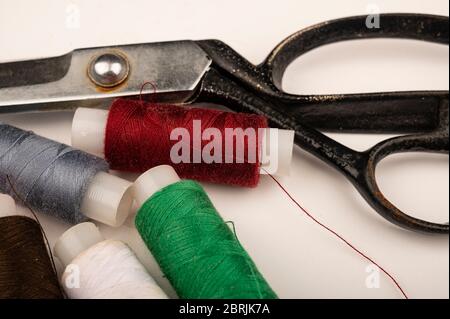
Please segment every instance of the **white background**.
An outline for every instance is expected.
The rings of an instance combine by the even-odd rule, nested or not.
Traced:
[[[147,1],[46,1],[0,0],[0,62],[58,55],[77,48],[118,44],[187,39],[217,38],[224,41],[254,63],[259,63],[279,41],[297,30],[328,19],[367,13],[368,6],[377,5],[382,12],[415,12],[448,15],[448,0],[334,1],[330,0],[298,1],[213,1],[209,0]],[[269,177],[263,177],[259,186],[253,190],[205,184],[206,189],[225,220],[234,220],[240,239],[276,292],[283,298],[400,298],[400,294],[389,280],[381,276],[380,289],[368,289],[366,285],[368,263],[347,247],[313,223],[291,203]],[[449,298],[449,236],[431,236],[402,230],[379,217],[340,174],[301,150],[296,148],[290,176],[280,179],[289,191],[318,218],[338,231],[394,274],[409,295],[414,298]],[[374,40],[337,44],[313,51],[297,61],[289,68],[284,80],[284,88],[290,92],[303,93],[341,93],[390,90],[427,89],[448,89],[448,47],[407,41]],[[411,154],[394,156],[383,161],[377,173],[382,190],[402,209],[415,215],[438,221],[447,221],[449,209],[448,156]],[[0,115],[0,120],[28,129],[61,142],[70,143],[71,111],[51,114]],[[100,226],[105,236],[123,239],[131,245],[156,279],[170,292],[169,286],[130,225],[117,229]],[[359,150],[365,149],[387,136],[329,134],[347,145]],[[40,216],[52,243],[70,226],[49,217]]]

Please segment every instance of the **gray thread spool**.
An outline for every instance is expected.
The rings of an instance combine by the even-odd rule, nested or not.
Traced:
[[[32,208],[47,214],[58,217],[73,224],[86,220],[85,216],[81,211],[82,200],[92,180],[97,173],[108,171],[108,165],[104,160],[62,144],[0,122],[0,191],[17,198],[7,179],[7,175],[20,197]]]

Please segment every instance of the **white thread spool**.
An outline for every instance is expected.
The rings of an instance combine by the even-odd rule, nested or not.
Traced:
[[[55,256],[64,264],[65,270],[60,281],[69,298],[74,299],[167,299],[166,295],[149,274],[128,246],[122,242],[113,240],[104,240],[94,223],[81,223],[71,228],[62,235],[55,245],[54,250]]]
[[[72,145],[77,148],[97,156],[104,158],[104,148],[105,134],[109,111],[105,110],[85,108],[78,108],[75,113],[72,125]],[[261,152],[260,157],[262,161],[260,173],[263,174],[285,175],[289,174],[293,150],[294,131],[270,128],[264,130],[264,135],[262,141]]]

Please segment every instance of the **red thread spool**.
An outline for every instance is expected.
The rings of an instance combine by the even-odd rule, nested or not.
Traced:
[[[143,172],[153,167],[164,164],[171,164],[183,178],[190,178],[196,180],[253,187],[257,185],[259,178],[261,137],[258,132],[258,128],[267,128],[267,121],[265,117],[251,114],[224,112],[209,109],[193,108],[189,109],[184,107],[169,105],[148,104],[138,101],[120,99],[115,101],[111,107],[106,128],[105,143],[105,157],[110,164],[112,169],[135,172]],[[252,128],[256,131],[255,140],[245,139],[243,163],[237,163],[236,152],[228,154],[233,156],[233,163],[225,163],[225,140],[222,141],[222,153],[221,162],[208,164],[194,162],[199,160],[198,155],[211,140],[205,140],[194,133],[194,120],[201,125],[201,133],[210,128],[216,128],[220,130],[221,136],[225,138],[225,128]],[[178,141],[170,139],[172,131],[181,128],[186,129],[190,136],[189,147],[189,157],[190,163],[173,163],[171,156],[171,150]],[[256,146],[256,157],[253,162],[249,161],[248,149],[251,142]],[[237,148],[239,143],[235,138],[233,150]],[[197,142],[197,147],[193,145]]]
[[[252,187],[256,186],[259,180],[263,129],[267,128],[267,121],[265,117],[252,114],[234,113],[210,109],[182,107],[183,106],[146,103],[140,100],[122,99],[117,99],[113,103],[107,116],[104,134],[103,154],[110,165],[112,169],[133,172],[143,172],[155,166],[166,164],[173,166],[181,177],[210,182]],[[220,133],[221,146],[210,150],[210,155],[221,149],[220,162],[206,163],[203,156],[207,151],[211,141],[218,139],[216,135],[207,137],[203,134],[209,129],[214,129]],[[232,153],[227,149],[226,140],[230,135],[226,128],[231,129],[241,128],[242,130],[253,129],[255,134],[232,139]],[[188,150],[190,162],[174,163],[171,153],[175,146],[179,150]],[[175,140],[171,140],[171,133],[183,128],[190,138],[188,148],[184,138],[179,135]],[[77,147],[92,149],[92,147],[82,147],[88,142],[84,133],[84,141],[80,142],[73,138],[72,144]],[[235,151],[240,148],[244,149],[243,154]],[[202,135],[199,142],[198,127]],[[91,141],[98,144],[103,141]]]

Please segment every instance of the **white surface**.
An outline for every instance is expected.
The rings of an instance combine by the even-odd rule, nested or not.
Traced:
[[[99,230],[94,223],[89,222],[85,222],[76,225],[64,232],[56,242],[54,246],[53,252],[62,264],[63,267],[66,267],[80,254],[96,244],[104,240]]]
[[[12,1],[0,0],[0,62],[61,54],[78,47],[183,39],[217,38],[224,41],[254,63],[259,63],[279,41],[297,30],[328,19],[366,13],[367,6],[375,4],[384,12],[416,12],[448,15],[448,0],[323,1],[233,1],[188,0],[180,1]],[[347,297],[366,298],[399,298],[400,294],[383,275],[378,289],[367,289],[368,263],[313,223],[291,203],[269,177],[264,176],[256,189],[245,189],[205,184],[206,189],[224,219],[234,221],[239,238],[279,296],[283,298]],[[401,230],[378,216],[342,176],[315,158],[296,147],[290,176],[280,179],[289,191],[318,218],[338,231],[392,272],[412,298],[449,298],[449,236],[430,236]],[[284,88],[290,92],[305,93],[328,93],[423,89],[448,89],[448,47],[410,41],[372,40],[337,44],[308,53],[290,67],[284,79]],[[392,156],[383,161],[377,173],[381,188],[401,209],[429,219],[448,220],[449,204],[448,156],[410,154]],[[0,119],[62,142],[70,143],[71,112],[51,114],[0,115]],[[130,227],[115,229],[100,225],[104,237],[122,240],[130,244],[158,282],[170,292],[170,288],[134,230]],[[359,150],[365,149],[387,136],[328,134],[349,146]],[[42,220],[52,243],[70,226],[43,215]]]

